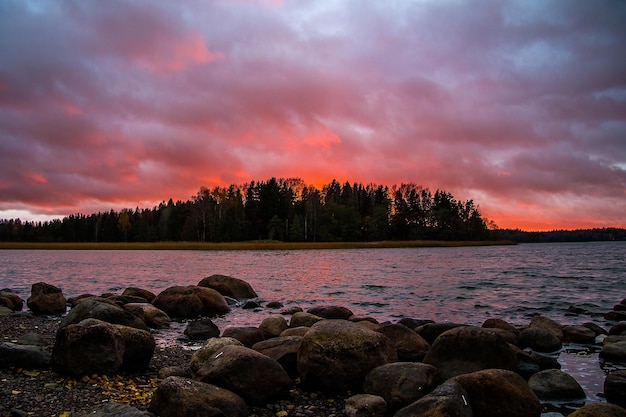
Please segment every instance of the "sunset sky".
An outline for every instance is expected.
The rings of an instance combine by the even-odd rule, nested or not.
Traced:
[[[458,200],[474,199],[485,216],[502,228],[545,230],[626,225],[626,1],[526,0],[305,1],[203,0],[160,1],[144,0],[1,0],[0,5],[0,219],[43,220],[112,209],[153,207],[163,200],[189,199],[202,186],[224,186],[277,177],[298,177],[319,188],[332,180],[391,185],[410,182],[451,192]]]

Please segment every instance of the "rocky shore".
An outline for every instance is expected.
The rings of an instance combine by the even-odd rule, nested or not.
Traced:
[[[254,301],[256,293],[244,280],[216,275],[188,287],[172,287],[158,294],[130,287],[121,294],[84,295],[67,301],[60,290],[43,283],[35,283],[26,304],[8,289],[0,291],[0,416],[200,416],[207,415],[276,417],[295,416],[357,417],[464,416],[538,416],[555,404],[567,407],[573,416],[626,416],[626,370],[626,336],[626,299],[605,315],[611,326],[605,330],[589,322],[567,327],[539,315],[521,327],[496,319],[486,320],[481,327],[406,318],[394,323],[379,323],[372,317],[356,317],[343,306],[321,306],[304,311],[298,308],[282,311],[280,303],[262,306]],[[605,402],[590,404],[578,382],[561,369],[553,354],[568,345],[587,346],[600,350],[600,360],[609,368],[604,386]],[[225,314],[236,304],[240,308],[266,308],[277,312],[253,327],[218,329],[208,317]],[[179,344],[158,345],[153,336],[173,320],[185,320],[186,328],[180,338],[202,342],[202,347],[192,352]]]

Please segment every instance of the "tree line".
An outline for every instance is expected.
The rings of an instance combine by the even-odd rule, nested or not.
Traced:
[[[187,201],[165,201],[150,209],[127,209],[89,214],[73,214],[60,219],[42,222],[22,221],[18,219],[0,220],[0,241],[51,242],[142,242],[175,241],[226,242],[254,240],[307,241],[325,241],[436,240],[485,240],[490,238],[490,231],[473,200],[457,201],[450,192],[437,190],[433,193],[427,188],[412,183],[389,186],[332,181],[321,189],[308,185],[300,178],[272,179],[265,181],[211,188],[203,187]]]

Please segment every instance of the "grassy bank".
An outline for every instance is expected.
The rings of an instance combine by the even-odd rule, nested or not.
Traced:
[[[61,250],[291,250],[314,249],[346,249],[379,248],[448,247],[474,246],[510,245],[515,243],[511,241],[437,241],[417,240],[415,241],[388,241],[366,242],[292,242],[268,241],[225,242],[221,243],[195,242],[155,242],[109,243],[105,242],[99,243],[74,242],[62,243],[14,242],[0,242],[0,249],[38,249]]]

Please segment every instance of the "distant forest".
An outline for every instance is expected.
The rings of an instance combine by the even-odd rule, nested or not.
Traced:
[[[319,190],[298,178],[280,179],[272,178],[266,181],[210,189],[203,187],[187,201],[164,201],[156,207],[127,209],[89,214],[73,214],[61,219],[43,222],[30,222],[17,219],[0,221],[0,241],[43,242],[143,242],[176,241],[225,242],[256,240],[342,242],[393,240],[486,240],[492,238],[487,223],[472,200],[458,202],[449,192],[438,190],[433,193],[427,188],[411,183],[392,187],[370,184],[348,183],[341,184],[334,180]]]
[[[457,201],[449,192],[438,190],[433,194],[429,189],[412,183],[392,187],[370,184],[348,183],[341,184],[334,180],[319,190],[298,178],[278,179],[272,178],[266,181],[210,189],[203,187],[187,201],[164,201],[154,208],[113,210],[86,215],[73,214],[61,219],[43,222],[31,222],[18,219],[0,220],[0,241],[9,242],[148,242],[171,241],[228,242],[258,240],[273,240],[297,242],[349,242],[395,240],[434,240],[453,241],[509,240],[521,243],[580,241],[626,240],[626,229],[608,228],[570,231],[526,232],[521,230],[501,229],[481,216],[478,206],[471,200]]]

